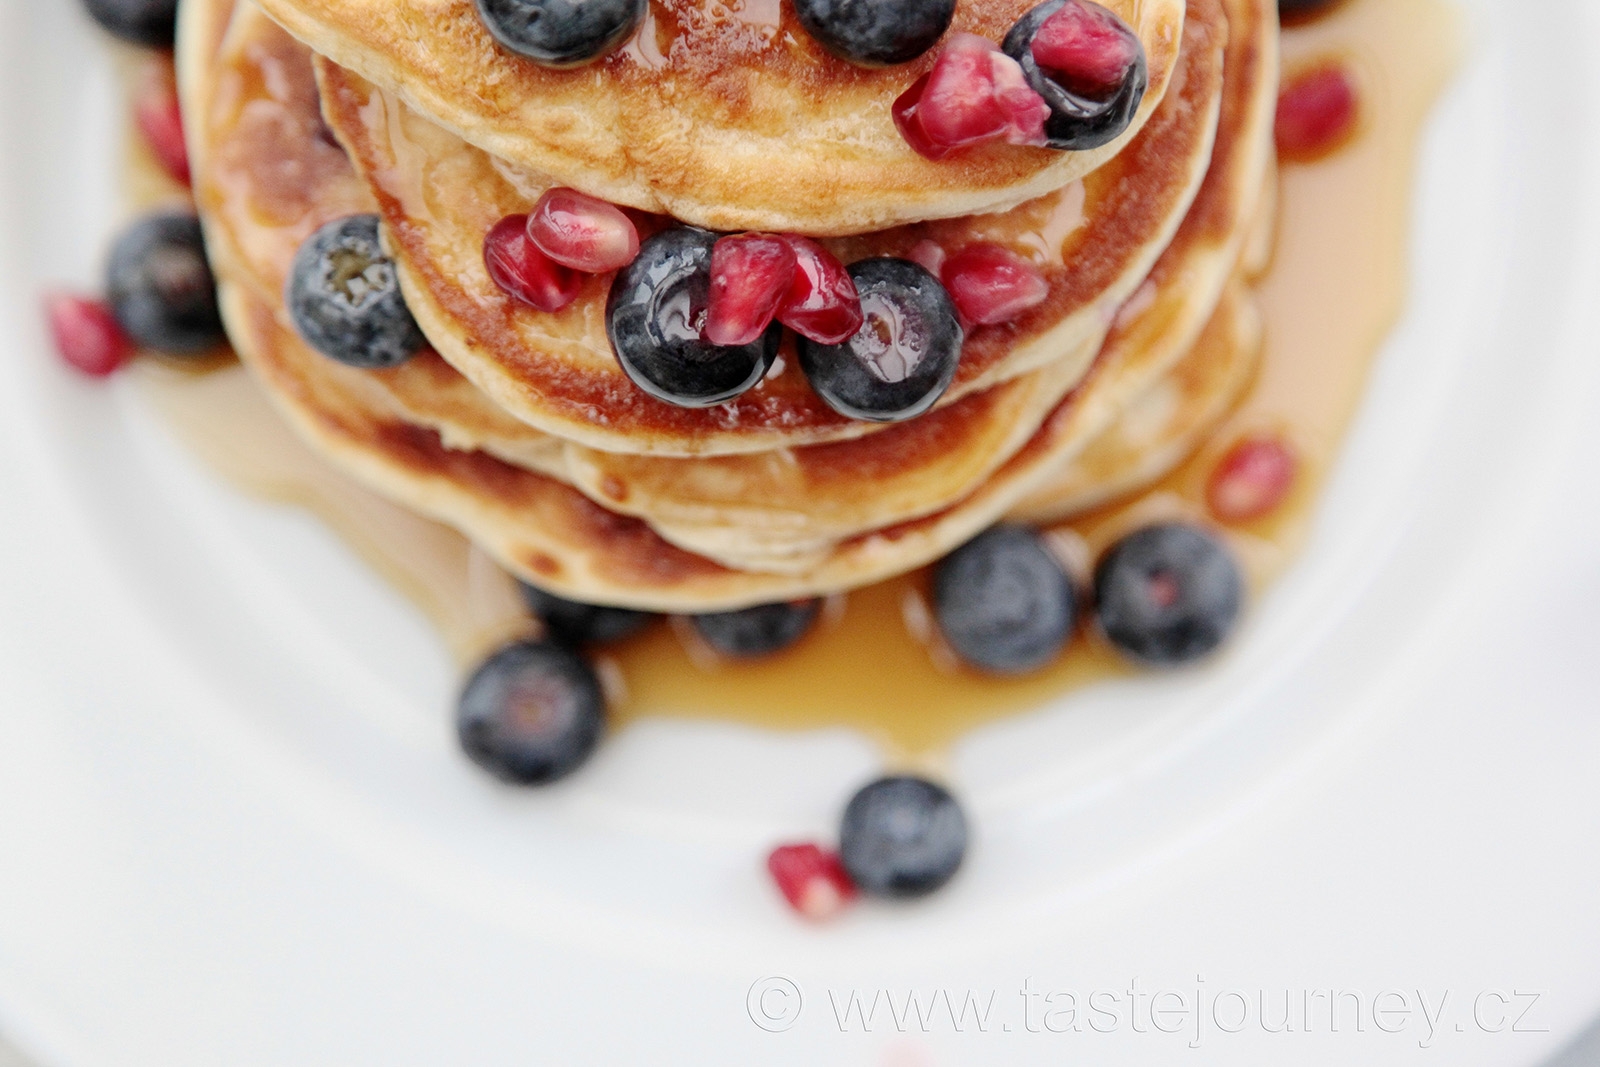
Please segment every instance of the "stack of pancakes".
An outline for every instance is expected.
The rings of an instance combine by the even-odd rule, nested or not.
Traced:
[[[317,452],[385,495],[462,531],[522,578],[571,599],[668,611],[707,611],[841,591],[921,567],[998,521],[1054,522],[1156,479],[1197,444],[1247,383],[1261,344],[1250,284],[1265,258],[1275,174],[1271,137],[1277,84],[1277,0],[1108,0],[1146,47],[1151,85],[1131,129],[1105,148],[1078,153],[996,144],[934,163],[913,153],[894,130],[888,104],[933,58],[882,71],[858,69],[824,54],[777,4],[657,0],[641,33],[619,52],[578,70],[546,70],[496,47],[469,0],[195,0],[183,2],[177,60],[198,203],[233,343],[276,405]],[[522,305],[491,282],[481,256],[486,231],[558,185],[712,229],[796,232],[817,237],[843,261],[995,241],[1033,260],[1049,284],[1049,297],[1011,322],[968,329],[954,384],[929,414],[893,425],[851,421],[811,392],[788,338],[770,375],[740,398],[714,408],[679,408],[647,396],[623,374],[605,334],[606,276],[588,278],[577,301],[555,314]],[[361,370],[322,357],[296,335],[282,296],[296,248],[326,221],[377,212],[408,303],[433,348],[395,369]],[[961,0],[955,26],[996,40],[1030,5],[1026,0]]]

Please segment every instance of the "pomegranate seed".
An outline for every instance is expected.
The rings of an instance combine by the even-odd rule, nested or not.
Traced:
[[[796,255],[796,267],[791,285],[778,311],[777,319],[801,335],[822,344],[839,344],[855,335],[863,321],[861,302],[853,280],[842,263],[815,240],[795,235],[785,235],[784,239]]]
[[[58,354],[71,367],[90,376],[103,377],[111,374],[127,362],[133,351],[133,346],[120,327],[110,306],[105,301],[66,294],[49,294],[45,299],[46,316]]]
[[[1285,443],[1275,437],[1251,437],[1238,442],[1220,461],[1210,477],[1206,495],[1208,507],[1217,520],[1232,523],[1247,522],[1264,517],[1280,505],[1292,486],[1297,471],[1297,458]]]
[[[923,239],[910,249],[905,257],[921,266],[936,277],[940,277],[947,255],[943,247],[931,239]]]
[[[139,90],[135,104],[135,122],[152,154],[165,172],[178,182],[188,185],[191,179],[191,171],[183,131],[179,100],[171,71],[158,65]]]
[[[491,278],[499,287],[518,300],[546,312],[558,311],[575,301],[583,282],[583,274],[548,258],[527,235],[527,216],[513,215],[503,219],[490,230],[484,242],[484,262]]]
[[[727,346],[748,344],[759,338],[772,321],[781,302],[790,289],[796,270],[796,256],[789,244],[781,237],[759,234],[747,234],[719,238],[713,247],[708,308],[703,337],[715,345]]]
[[[990,54],[990,72],[994,83],[993,95],[994,103],[1006,120],[1003,136],[1008,143],[1026,146],[1043,146],[1048,142],[1043,126],[1051,114],[1048,102],[1027,84],[1025,75],[1020,65],[1002,52],[996,51]]]
[[[808,918],[820,920],[836,915],[856,895],[856,890],[836,853],[824,850],[813,843],[780,846],[768,856],[767,866],[782,893],[794,909]]]
[[[567,188],[555,188],[546,192],[537,203],[527,225],[529,237],[545,255],[559,264],[588,273],[602,273],[620,269],[633,261],[639,250],[639,235],[633,222],[617,206]]]
[[[1094,99],[1104,99],[1120,89],[1129,71],[1138,61],[1139,43],[1117,16],[1101,5],[1083,0],[1069,0],[1041,25],[1031,45],[1032,57],[1052,79],[1070,91]]]
[[[1022,313],[1042,303],[1049,295],[1049,285],[1037,267],[1016,253],[996,244],[981,243],[969,246],[946,261],[941,272],[941,278],[962,317],[972,324],[990,325],[1012,321]]]
[[[940,160],[949,155],[952,150],[934,144],[923,132],[918,109],[931,76],[924,74],[893,102],[891,112],[895,125],[909,146],[920,155],[933,160]]]
[[[1280,95],[1275,125],[1275,136],[1280,154],[1286,159],[1308,161],[1323,157],[1341,145],[1354,130],[1358,109],[1358,99],[1353,79],[1347,70],[1337,64],[1328,64],[1296,76],[1286,84]]]
[[[892,111],[897,127],[912,148],[929,159],[942,159],[961,147],[1002,139],[1014,144],[1044,145],[1044,124],[1050,113],[1048,104],[1028,86],[1020,66],[989,41],[973,34],[953,34],[931,70],[895,101]]]

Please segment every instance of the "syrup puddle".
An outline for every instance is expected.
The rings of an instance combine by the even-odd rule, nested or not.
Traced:
[[[1204,487],[1215,462],[1238,438],[1255,433],[1281,434],[1302,461],[1295,489],[1283,507],[1267,520],[1225,531],[1257,591],[1279,573],[1304,539],[1318,492],[1365,385],[1370,361],[1403,307],[1414,148],[1424,119],[1455,63],[1458,20],[1442,0],[1351,0],[1317,22],[1283,31],[1285,74],[1333,56],[1355,69],[1363,94],[1363,125],[1339,153],[1313,164],[1282,167],[1275,255],[1256,291],[1266,326],[1266,347],[1256,381],[1204,447],[1154,487],[1054,531],[1066,554],[1085,561],[1126,530],[1156,518],[1204,518]],[[915,573],[843,597],[813,633],[790,653],[756,664],[715,663],[688,653],[675,627],[660,625],[602,655],[603,673],[621,678],[613,711],[616,728],[649,716],[716,719],[784,731],[853,726],[881,744],[892,763],[926,766],[973,727],[1056,700],[1070,690],[1130,671],[1092,637],[1080,637],[1055,666],[1023,679],[997,680],[966,672],[925,643],[931,627],[922,598],[923,575]],[[146,359],[132,369],[136,384],[184,441],[223,476],[253,494],[311,509],[431,618],[463,667],[530,626],[511,580],[463,538],[351,483],[299,443],[236,363],[204,372]],[[171,200],[177,187],[148,179],[151,161],[134,148],[134,189],[141,206]],[[1059,226],[1071,227],[1071,211],[1062,210]]]

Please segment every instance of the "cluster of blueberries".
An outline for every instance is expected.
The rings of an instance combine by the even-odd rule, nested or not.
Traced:
[[[601,684],[582,652],[586,647],[620,640],[639,632],[654,616],[633,610],[577,603],[524,584],[528,606],[544,622],[548,637],[509,644],[489,656],[469,678],[458,701],[457,722],[460,743],[472,759],[499,778],[520,785],[544,785],[570,774],[589,757],[605,730],[606,706]],[[1239,617],[1244,585],[1232,553],[1206,530],[1182,522],[1146,526],[1122,538],[1101,557],[1092,578],[1093,622],[1110,643],[1134,661],[1157,667],[1195,662],[1219,648]],[[931,597],[937,626],[949,647],[971,667],[993,675],[1016,675],[1043,668],[1061,654],[1081,622],[1083,596],[1042,535],[1029,527],[999,524],[942,559],[932,572]],[[930,893],[952,877],[966,852],[967,827],[959,805],[943,786],[918,778],[898,776],[879,779],[860,790],[846,807],[840,835],[840,859],[856,886],[868,894],[904,897]],[[689,617],[700,639],[723,656],[747,660],[778,653],[804,638],[819,616],[819,601],[803,600]]]
[[[704,339],[701,321],[708,299],[711,254],[718,235],[695,227],[675,226],[644,240],[635,259],[613,280],[606,308],[607,332],[622,369],[646,392],[674,405],[698,407],[727,402],[761,381],[776,357],[782,326],[776,322],[749,345],[717,346]],[[868,326],[840,344],[826,345],[798,336],[799,360],[813,388],[831,406],[852,418],[897,422],[924,413],[948,388],[959,362],[964,334],[948,292],[936,277],[910,260],[884,257],[860,261],[849,266]],[[347,365],[376,369],[398,365],[427,345],[404,300],[392,261],[381,246],[377,216],[357,214],[325,224],[302,244],[293,263],[285,300],[298,333],[316,350]]]
[[[546,622],[548,640],[516,642],[495,652],[469,677],[458,702],[457,727],[462,748],[479,765],[508,782],[534,786],[563,778],[587,760],[603,735],[607,708],[600,682],[581,652],[585,646],[620,640],[648,625],[652,615],[625,609],[576,603],[524,585],[530,609]],[[935,618],[947,646],[972,667],[999,676],[1038,670],[1058,656],[1081,624],[1083,596],[1037,530],[1006,525],[991,528],[948,556],[934,570],[931,593]],[[1233,557],[1217,539],[1197,526],[1166,524],[1143,528],[1118,542],[1103,557],[1093,575],[1094,622],[1112,644],[1139,662],[1172,666],[1200,659],[1220,645],[1239,614],[1243,585]],[[307,342],[331,357],[359,367],[393,366],[426,344],[399,293],[392,264],[381,248],[375,216],[336,219],[306,241],[296,258],[287,293],[290,315]],[[942,786],[919,779],[894,776],[869,784],[850,802],[841,831],[841,862],[862,890],[899,897],[930,892],[952,877],[965,851],[966,825],[958,804]],[[712,372],[741,353],[756,363],[771,358],[772,334],[749,346],[708,347],[684,310],[703,297],[714,234],[679,226],[650,238],[613,286],[608,318],[619,358],[659,373],[665,354]],[[750,659],[773,654],[798,643],[819,617],[819,601],[803,600],[693,616],[690,623],[706,645],[729,658]],[[925,330],[932,306],[950,343],[941,392],[959,356],[960,330],[943,287],[920,267],[900,259],[865,260],[850,268],[869,316],[875,300],[894,301],[906,329]],[[888,383],[851,381],[846,372],[812,377],[819,388],[859,389],[855,395],[876,411],[909,401],[919,376],[908,375],[902,393],[884,392]],[[803,360],[831,348],[802,340]]]
[[[565,67],[587,63],[608,53],[628,39],[645,19],[649,0],[476,0],[478,11],[489,32],[506,48],[546,66]],[[795,12],[805,31],[834,56],[862,66],[885,66],[906,63],[927,52],[949,28],[957,0],[795,0]],[[1285,17],[1309,15],[1331,6],[1337,0],[1279,0],[1279,13]],[[1048,100],[1051,96],[1029,71],[1029,83]],[[1053,0],[1037,9],[1059,8],[1064,0]],[[1009,36],[1005,50],[1020,62]],[[1046,11],[1033,22],[1034,30],[1053,11]]]
[[[467,680],[457,706],[460,743],[470,758],[505,781],[532,786],[559,780],[585,762],[605,731],[605,697],[582,649],[628,637],[652,621],[648,613],[572,602],[524,585],[529,608],[545,622],[548,639],[513,643],[490,655]],[[1093,571],[1092,617],[1102,636],[1133,660],[1159,667],[1203,659],[1223,642],[1239,615],[1244,587],[1235,559],[1215,536],[1196,526],[1167,522],[1137,530],[1109,548]],[[1037,531],[1004,524],[990,529],[946,557],[934,570],[931,587],[934,615],[947,646],[975,669],[1002,676],[1039,669],[1059,655],[1081,623],[1085,598]],[[680,226],[651,238],[613,286],[607,317],[612,342],[631,377],[666,400],[758,382],[776,353],[776,326],[753,344],[716,349],[690,330],[685,308],[703,303],[713,233]],[[961,326],[942,284],[906,259],[874,259],[849,267],[866,311],[876,302],[880,321],[898,321],[920,353],[899,377],[883,374],[884,352],[860,349],[862,334],[838,346],[801,341],[801,361],[819,394],[864,418],[884,419],[926,409],[948,384],[961,351]],[[343,363],[371,368],[394,366],[427,344],[400,293],[392,262],[381,247],[376,216],[358,215],[330,222],[305,242],[296,258],[286,294],[294,325],[314,348]],[[178,356],[209,353],[226,340],[199,224],[192,214],[170,213],[140,219],[116,240],[109,261],[106,292],[119,326],[139,346]],[[963,861],[969,831],[960,806],[945,788],[918,777],[877,779],[851,798],[841,823],[840,858],[858,889],[883,896],[918,896],[944,885]],[[591,59],[617,44],[641,20],[646,0],[476,0],[486,22],[504,44],[543,62],[564,65]],[[955,0],[796,0],[801,21],[831,52],[867,65],[904,62],[929,48],[949,24]],[[811,600],[694,616],[691,625],[710,648],[745,660],[775,653],[801,640],[819,616],[819,602]],[[119,37],[144,47],[172,47],[177,0],[84,0],[94,18]],[[1279,0],[1284,17],[1318,14],[1337,0]],[[871,343],[894,345],[899,338],[868,330]]]
[[[705,339],[702,324],[711,282],[710,263],[718,235],[696,227],[677,226],[653,235],[641,244],[638,256],[618,274],[611,287],[606,313],[608,335],[622,368],[639,387],[659,399],[678,406],[701,407],[730,401],[763,380],[777,355],[783,327],[775,320],[760,337],[745,345],[717,346]],[[872,421],[901,421],[925,413],[949,387],[959,362],[964,336],[954,304],[942,283],[924,268],[906,259],[883,257],[858,261],[847,268],[860,300],[864,326],[839,344],[824,344],[797,333],[799,363],[813,389],[831,407],[848,417]]]
[[[1046,0],[1019,19],[1006,35],[1000,49],[1020,65],[1027,84],[1049,107],[1043,145],[1063,150],[1084,151],[1110,142],[1128,127],[1147,87],[1147,67],[1141,46],[1136,59],[1120,72],[1116,85],[1087,88],[1069,76],[1036,63],[1033,44],[1043,24],[1070,4],[1122,23],[1089,0]],[[475,0],[481,19],[492,36],[505,48],[542,65],[558,68],[586,64],[611,52],[635,33],[648,12],[648,0]],[[794,12],[803,30],[833,56],[856,65],[871,68],[906,64],[924,55],[948,32],[957,0],[794,0]]]
[[[476,0],[480,15],[489,32],[507,49],[547,66],[562,67],[584,64],[609,53],[634,34],[648,12],[648,0]],[[955,11],[954,0],[796,0],[795,9],[803,28],[827,50],[845,60],[862,65],[881,66],[905,63],[925,53],[946,32]]]
[[[585,63],[604,55],[625,41],[641,24],[648,9],[648,0],[475,0],[483,21],[493,36],[510,50],[546,65],[559,67]],[[804,29],[830,52],[850,62],[873,67],[906,63],[926,52],[947,30],[954,13],[956,0],[796,0],[795,11]],[[89,12],[103,27],[129,42],[151,47],[170,47],[173,41],[178,0],[84,0]],[[1278,0],[1280,14],[1287,18],[1319,13],[1337,0]]]

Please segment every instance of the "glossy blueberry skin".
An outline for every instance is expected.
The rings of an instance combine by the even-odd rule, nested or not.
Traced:
[[[127,42],[144,47],[171,49],[174,44],[177,7],[177,0],[85,0],[85,6],[89,14],[107,31]]]
[[[1148,61],[1141,42],[1136,63],[1115,94],[1105,100],[1095,100],[1073,93],[1048,76],[1039,66],[1032,55],[1032,43],[1042,24],[1065,4],[1065,0],[1048,0],[1026,12],[1008,32],[1002,43],[1002,50],[1021,65],[1027,82],[1049,105],[1051,113],[1045,124],[1046,144],[1051,148],[1070,151],[1086,151],[1108,144],[1127,130],[1136,114],[1148,87]]]
[[[943,559],[933,572],[932,593],[935,616],[944,639],[962,660],[982,671],[1003,675],[1022,674],[1044,667],[1060,655],[1075,629],[1078,606],[1073,583],[1037,532],[1027,527],[1002,525],[987,530]]]
[[[676,227],[653,235],[642,243],[637,257],[614,278],[606,306],[607,333],[621,366],[630,379],[648,394],[676,406],[694,408],[713,406],[733,399],[761,381],[776,355],[782,327],[775,321],[762,337],[747,345],[715,346],[700,336],[709,302],[711,254],[718,235],[695,227]]]
[[[560,779],[579,767],[591,754],[604,732],[606,715],[604,698],[596,674],[575,650],[553,642],[522,641],[506,645],[487,658],[470,677],[460,695],[457,708],[458,741],[469,758],[500,779],[519,785],[541,785]]]
[[[1240,570],[1231,552],[1212,534],[1183,522],[1148,526],[1124,537],[1107,551],[1095,569],[1094,582],[1097,622],[1102,632],[1121,652],[1141,663],[1156,666],[1178,666],[1200,660],[1217,649],[1232,631],[1241,611],[1244,588]]]
[[[618,641],[637,633],[657,617],[652,613],[583,603],[562,598],[527,583],[519,583],[522,595],[530,610],[544,622],[553,639],[570,645],[601,644]]]
[[[950,385],[959,363],[964,336],[953,302],[941,282],[922,267],[908,260],[884,257],[858,261],[847,268],[859,292],[865,320],[856,335],[838,345],[824,345],[800,336],[797,341],[800,364],[814,391],[834,410],[853,419],[880,422],[905,421],[929,410]],[[917,356],[909,368],[901,358],[885,359],[884,328],[893,322],[896,336],[916,338]]]
[[[773,654],[795,644],[810,630],[819,613],[820,601],[811,600],[791,603],[781,602],[732,611],[691,616],[691,622],[702,639],[720,654],[737,659],[757,658]]]
[[[293,261],[285,298],[293,323],[303,339],[323,355],[347,365],[368,370],[394,367],[409,359],[428,344],[401,295],[396,267],[381,245],[377,215],[352,215],[326,223],[302,243]]]
[[[950,792],[936,784],[913,776],[884,777],[862,788],[849,802],[841,822],[840,857],[852,880],[864,894],[896,898],[925,896],[946,884],[962,864],[969,836],[965,816]]]
[[[862,66],[883,66],[905,63],[927,52],[947,30],[955,9],[955,0],[795,0],[796,15],[807,33],[828,51],[839,58]]]
[[[188,214],[161,214],[143,218],[121,234],[113,246],[107,269],[107,295],[121,329],[139,346],[178,356],[208,353],[226,341],[218,308],[215,281],[207,259],[199,220]]]
[[[586,63],[612,51],[636,30],[647,12],[648,0],[476,0],[479,15],[492,36],[503,46],[544,66],[565,67]]]

